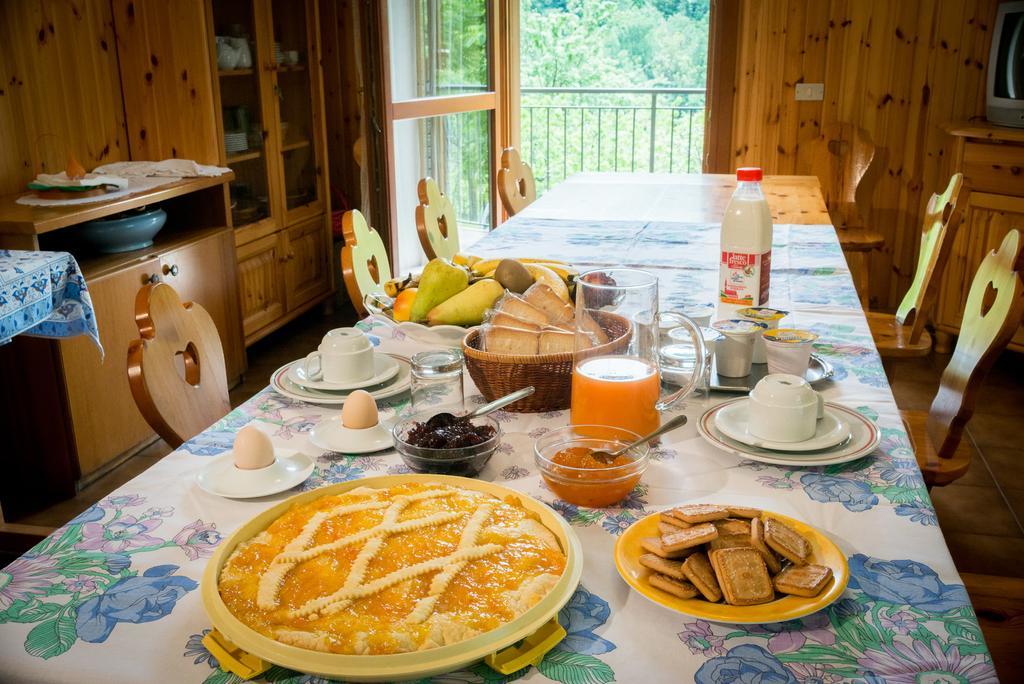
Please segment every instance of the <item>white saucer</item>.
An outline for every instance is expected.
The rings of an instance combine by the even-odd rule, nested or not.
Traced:
[[[857,411],[838,404],[826,403],[826,407],[840,414],[850,427],[850,438],[834,447],[812,452],[780,452],[747,445],[726,436],[715,427],[715,414],[723,408],[745,398],[739,398],[714,407],[705,412],[697,424],[699,434],[712,445],[722,450],[747,459],[792,468],[833,465],[855,460],[868,455],[876,449],[880,441],[881,433],[875,424]]]
[[[329,405],[342,405],[350,392],[329,392],[306,389],[291,381],[288,377],[288,371],[291,364],[286,364],[275,371],[270,378],[270,385],[277,392],[286,397],[312,404]],[[390,355],[399,363],[399,369],[397,375],[381,384],[364,388],[374,399],[378,401],[396,396],[408,390],[411,384],[411,370],[410,363],[402,357],[395,355]]]
[[[778,442],[761,438],[749,432],[749,410],[751,401],[749,397],[744,397],[726,404],[715,414],[715,427],[727,437],[751,446],[775,451],[794,452],[814,451],[834,447],[850,437],[850,427],[836,412],[826,407],[823,417],[817,421],[815,435],[809,439],[798,442]]]
[[[263,497],[291,489],[306,480],[313,471],[315,462],[310,456],[291,449],[275,449],[276,460],[274,464],[265,468],[254,470],[245,470],[235,467],[233,451],[228,451],[215,458],[197,474],[196,481],[200,488],[207,492],[221,497],[241,499]]]
[[[294,383],[305,389],[324,391],[350,391],[384,383],[396,375],[399,370],[399,364],[396,359],[383,353],[374,353],[374,375],[370,379],[346,382],[333,382],[325,380],[314,380],[307,377],[305,369],[305,359],[296,360],[289,365],[288,378]]]
[[[351,429],[343,426],[340,415],[324,420],[317,424],[309,433],[309,441],[315,446],[324,450],[339,453],[352,454],[369,453],[393,448],[393,441],[390,431],[380,422],[374,427],[363,429]]]

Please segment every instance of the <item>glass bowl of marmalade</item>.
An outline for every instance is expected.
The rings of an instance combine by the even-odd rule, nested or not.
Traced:
[[[575,425],[553,430],[536,440],[534,448],[535,461],[545,482],[555,495],[567,502],[581,506],[600,508],[612,506],[628,496],[640,481],[649,463],[649,451],[646,445],[635,447],[609,461],[593,456],[595,451],[614,452],[639,439],[640,435],[626,429],[596,425]]]

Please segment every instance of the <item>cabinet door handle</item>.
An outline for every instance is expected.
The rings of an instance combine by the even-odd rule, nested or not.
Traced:
[[[156,284],[162,281],[158,273],[152,273],[149,277],[144,279],[144,282],[150,284]]]
[[[164,264],[163,271],[164,275],[170,275],[174,277],[178,277],[180,270],[178,264],[174,264],[169,266]]]

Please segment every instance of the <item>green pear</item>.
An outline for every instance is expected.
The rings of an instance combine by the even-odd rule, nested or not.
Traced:
[[[435,306],[468,288],[468,272],[444,259],[435,258],[426,265],[420,277],[417,293],[412,305],[410,313],[410,321],[422,321]]]
[[[427,316],[428,325],[445,325],[468,326],[478,325],[482,323],[484,314],[505,293],[505,288],[494,279],[484,279],[476,282],[466,289],[443,302],[430,310]]]

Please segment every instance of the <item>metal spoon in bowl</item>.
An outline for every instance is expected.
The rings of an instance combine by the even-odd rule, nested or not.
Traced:
[[[460,421],[465,421],[486,415],[533,394],[536,389],[532,386],[528,386],[497,399],[480,407],[471,413],[463,416],[456,416],[447,412],[439,413],[427,420],[427,428],[435,429],[449,426]]]
[[[613,462],[616,457],[663,434],[686,424],[688,418],[684,415],[680,415],[668,421],[655,430],[635,441],[613,452],[595,450],[590,454],[593,458],[604,463],[609,464]]]

